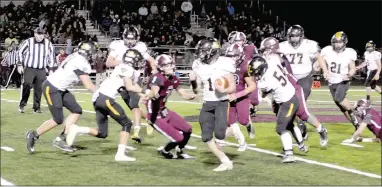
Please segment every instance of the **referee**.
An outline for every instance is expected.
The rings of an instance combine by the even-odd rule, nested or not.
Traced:
[[[20,45],[18,53],[19,58],[20,62],[18,69],[20,73],[24,74],[21,92],[22,90],[21,98],[19,106],[19,112],[24,114],[24,108],[26,105],[30,95],[30,90],[33,84],[34,92],[33,113],[41,113],[40,105],[42,92],[41,88],[42,84],[46,79],[46,68],[54,68],[54,59],[55,55],[52,43],[47,39],[44,38],[45,31],[39,27],[34,30],[34,36],[26,40]]]
[[[10,71],[11,71],[5,86],[7,88],[9,85],[11,79],[13,83],[15,83],[17,88],[19,88],[21,84],[21,77],[17,70],[18,56],[17,47],[15,46],[16,44],[12,42],[11,46],[8,48],[10,48],[5,58],[5,63],[10,67]]]

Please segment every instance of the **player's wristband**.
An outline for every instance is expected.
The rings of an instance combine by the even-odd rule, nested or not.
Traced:
[[[190,81],[192,88],[192,89],[196,90],[194,89],[197,89],[197,81],[195,80],[191,80],[193,81]]]
[[[240,98],[246,95],[245,91],[243,89],[242,91],[235,93],[235,97],[238,98]]]

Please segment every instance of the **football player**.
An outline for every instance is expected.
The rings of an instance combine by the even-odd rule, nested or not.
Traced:
[[[329,74],[328,79],[330,92],[335,103],[337,105],[347,118],[355,127],[357,130],[357,120],[354,114],[351,106],[349,102],[346,98],[346,95],[350,85],[350,78],[354,75],[355,71],[355,61],[357,58],[357,54],[355,50],[351,48],[347,48],[346,45],[348,41],[347,35],[343,32],[339,31],[332,36],[331,41],[331,45],[326,47],[322,49],[321,54],[324,59],[328,64],[329,68]]]
[[[123,63],[116,66],[110,76],[101,84],[99,89],[94,93],[92,98],[93,104],[96,114],[96,120],[99,128],[88,128],[88,134],[98,138],[106,138],[108,135],[108,116],[109,116],[119,123],[122,127],[120,134],[120,141],[118,146],[118,150],[115,156],[115,161],[135,161],[136,159],[125,155],[128,149],[127,144],[132,124],[131,120],[126,115],[124,110],[115,100],[121,89],[126,89],[129,91],[137,93],[141,97],[147,97],[142,93],[143,90],[137,83],[140,76],[140,72],[134,71],[144,66],[143,59],[139,51],[132,49],[128,49],[123,57]],[[73,144],[75,139],[76,135],[80,133],[80,128],[74,124],[69,131],[66,141],[69,146]]]
[[[159,132],[171,140],[165,147],[157,151],[163,156],[168,159],[178,158],[179,159],[190,159],[194,158],[183,151],[191,136],[192,132],[192,126],[187,123],[184,119],[175,112],[170,110],[166,107],[166,103],[173,90],[176,90],[178,94],[187,100],[193,100],[197,96],[194,94],[189,94],[183,89],[179,87],[180,81],[175,75],[175,63],[172,57],[168,55],[162,54],[156,58],[158,72],[150,76],[147,87],[147,93],[149,97],[155,97],[146,103],[148,122]],[[175,148],[176,148],[174,156],[170,151]]]
[[[257,86],[262,90],[263,96],[270,94],[272,95],[272,98],[276,104],[274,108],[277,118],[277,122],[276,131],[280,136],[283,147],[285,154],[282,163],[290,163],[296,161],[293,155],[292,142],[292,138],[288,131],[292,132],[294,127],[293,123],[300,104],[297,97],[295,93],[295,89],[288,79],[284,72],[283,68],[279,65],[272,65],[266,61],[263,57],[259,56],[255,56],[250,62],[248,66],[248,72],[257,82]],[[302,136],[300,133],[302,146],[300,147],[305,147],[302,140]]]
[[[64,122],[64,118],[63,109],[64,107],[71,112],[65,121],[65,127],[64,131],[54,142],[54,146],[64,151],[73,152],[74,148],[66,144],[65,141],[66,135],[71,127],[78,121],[82,113],[82,109],[68,89],[72,85],[80,80],[87,89],[93,93],[96,91],[96,87],[91,80],[89,76],[91,72],[91,68],[89,61],[94,53],[96,52],[97,48],[95,43],[90,41],[80,42],[78,48],[78,52],[76,52],[67,57],[61,64],[58,69],[45,80],[42,86],[43,93],[48,105],[52,118],[44,122],[40,127],[35,130],[26,132],[27,149],[29,153],[34,153],[34,145],[40,136]],[[80,133],[88,133],[88,128],[78,127]]]
[[[110,45],[110,52],[106,62],[107,67],[114,67],[122,62],[122,58],[127,49],[135,49],[139,51],[145,60],[149,62],[153,72],[156,72],[155,61],[148,53],[146,44],[142,42],[139,42],[140,34],[139,30],[135,27],[130,27],[125,29],[122,36],[124,40],[119,40],[113,41]],[[141,118],[141,111],[139,108],[139,98],[137,94],[133,92],[129,92],[125,89],[121,89],[121,96],[132,112],[133,114],[133,119],[134,123],[133,128],[134,132],[132,138],[139,143],[142,141],[139,135]],[[139,81],[141,82],[141,78]]]
[[[229,110],[228,125],[226,136],[233,135],[238,142],[239,146],[238,151],[245,151],[247,147],[244,136],[240,129],[239,123],[242,125],[247,127],[248,132],[250,136],[254,137],[254,128],[249,126],[253,126],[249,118],[249,103],[248,94],[252,93],[256,88],[256,84],[250,76],[248,76],[247,69],[247,63],[244,62],[243,58],[243,48],[237,44],[233,44],[228,47],[226,51],[225,56],[230,57],[236,64],[236,72],[233,74],[236,86],[236,92],[229,95],[230,106]],[[250,130],[253,129],[253,132]]]
[[[258,51],[255,45],[251,45],[247,44],[247,41],[246,36],[243,32],[235,31],[234,31],[229,34],[228,39],[229,43],[232,44],[237,44],[243,48],[243,57],[244,63],[248,64],[248,62],[252,59],[253,55],[258,54]],[[250,93],[249,95],[249,99],[251,104],[250,109],[250,115],[254,117],[257,109],[257,106],[260,102],[258,95],[259,95],[259,91],[256,86],[256,90]],[[250,130],[250,138],[254,138],[254,129],[248,129],[246,130]],[[251,128],[254,126],[247,126]]]
[[[360,120],[359,126],[358,129],[351,138],[343,141],[343,143],[352,143],[356,141],[360,140],[360,136],[366,127],[377,137],[373,140],[379,142],[382,140],[382,122],[381,113],[371,108],[371,107],[368,101],[364,99],[361,99],[355,103],[354,110],[357,116]]]
[[[328,71],[325,62],[320,54],[320,48],[317,42],[304,38],[304,29],[299,25],[293,25],[288,29],[287,34],[287,41],[281,42],[280,45],[280,52],[283,53],[290,63],[292,68],[293,74],[298,80],[298,84],[302,87],[306,101],[311,93],[312,86],[313,82],[312,73],[312,68],[315,61],[318,61],[319,65],[322,69],[324,78],[326,79],[328,75]],[[303,121],[298,124],[306,128]]]
[[[282,65],[285,74],[290,82],[294,87],[296,92],[296,96],[298,97],[300,105],[297,111],[296,116],[300,118],[301,120],[306,121],[315,127],[316,131],[320,134],[320,142],[321,146],[326,146],[328,141],[327,133],[327,129],[323,126],[321,124],[315,116],[309,112],[305,102],[305,98],[304,93],[301,87],[298,83],[296,78],[294,77],[292,69],[289,63],[283,54],[279,53],[279,41],[275,38],[269,37],[264,39],[261,43],[260,51],[262,51],[262,55],[266,60],[268,64],[273,65]],[[298,143],[301,141],[299,136],[300,132],[293,132],[292,130],[292,134]],[[299,127],[294,127],[294,131],[303,131],[302,135],[303,137],[305,132],[306,134],[306,130],[301,130],[297,128]]]
[[[219,140],[224,140],[226,131],[228,125],[228,121],[227,116],[228,116],[229,94],[234,92],[236,87],[233,75],[235,72],[235,63],[231,58],[220,56],[219,52],[221,47],[220,46],[216,39],[208,38],[199,41],[196,48],[196,54],[197,58],[193,63],[192,67],[193,71],[190,75],[190,79],[193,90],[197,95],[198,87],[197,80],[201,80],[203,84],[203,98],[204,102],[200,112],[199,121],[202,133],[202,141],[207,143],[208,147],[221,162],[221,164],[213,171],[221,171],[230,170],[234,167],[232,162],[223,151],[218,148],[213,136]],[[225,83],[229,85],[227,87],[217,84],[217,80],[222,78],[225,79]]]
[[[367,66],[367,77],[365,83],[367,96],[366,100],[370,102],[370,98],[371,90],[372,88],[380,94],[382,94],[381,89],[381,87],[377,85],[377,81],[379,80],[379,76],[381,71],[381,53],[377,51],[375,51],[375,44],[373,41],[369,41],[366,45],[365,47],[366,51],[364,52],[364,56],[365,60],[363,63],[356,67],[356,70],[360,69],[366,66]]]

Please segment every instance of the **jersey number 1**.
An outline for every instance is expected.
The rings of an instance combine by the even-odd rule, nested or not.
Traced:
[[[212,85],[212,81],[211,78],[208,78],[209,90],[209,91],[213,91]]]

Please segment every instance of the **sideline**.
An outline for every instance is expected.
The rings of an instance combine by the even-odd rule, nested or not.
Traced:
[[[328,163],[320,162],[299,157],[294,157],[296,158],[296,160],[311,164],[330,168],[338,170],[344,171],[355,174],[366,176],[372,178],[376,178],[381,179],[382,177],[379,175],[371,173],[359,171],[360,170],[352,169],[348,168]],[[248,147],[248,150],[252,150],[253,151],[267,154],[277,156],[282,156],[282,154],[267,150],[258,148],[250,147]],[[239,147],[239,145],[235,143],[224,141],[219,141],[225,144],[237,147]],[[5,99],[1,98],[2,101],[5,101],[13,103],[17,103],[20,101]],[[200,138],[202,137],[199,135],[193,134],[190,136],[201,139]],[[87,110],[83,110],[83,112],[90,113],[94,114],[96,112]],[[40,104],[43,106],[48,106],[45,104]]]

